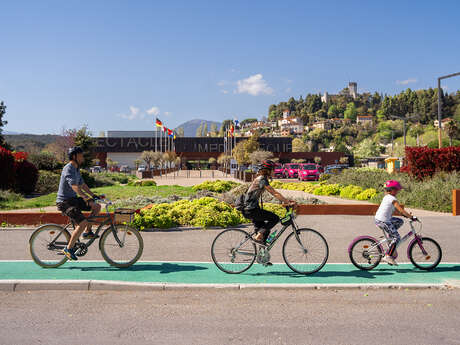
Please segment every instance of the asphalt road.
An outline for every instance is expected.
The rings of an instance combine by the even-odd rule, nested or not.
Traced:
[[[280,290],[259,290],[235,291],[214,289],[140,292],[83,292],[47,291],[0,293],[0,312],[2,316],[0,331],[0,343],[4,345],[67,344],[107,344],[111,345],[164,344],[300,344],[409,344],[428,345],[459,344],[458,326],[460,322],[460,290],[392,290],[388,289],[372,290]]]
[[[211,261],[210,250],[213,239],[223,229],[209,229],[207,230],[191,230],[142,232],[144,243],[144,251],[141,260],[154,261]],[[307,227],[315,229],[321,232],[327,240],[329,247],[329,263],[349,263],[347,249],[349,244],[356,236],[368,234],[377,237],[383,235],[373,223],[373,217],[367,216],[338,216],[297,216],[297,222],[300,227]],[[443,251],[443,262],[460,262],[460,217],[426,217],[422,218],[423,225],[422,234],[433,238],[440,243]],[[0,260],[18,260],[31,259],[28,247],[28,240],[33,230],[14,229],[0,230]],[[283,262],[281,254],[282,242],[288,233],[287,231],[278,241],[271,251],[272,262]],[[102,259],[96,242],[83,259],[96,260]],[[409,262],[405,254],[408,242],[401,246],[399,261],[404,262]],[[410,227],[406,224],[400,230],[400,234],[405,234]]]

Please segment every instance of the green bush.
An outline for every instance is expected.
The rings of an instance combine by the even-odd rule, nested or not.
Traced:
[[[111,186],[117,184],[117,182],[108,176],[101,173],[91,173],[85,170],[81,169],[80,172],[82,176],[83,179],[90,189],[91,188],[109,186]]]
[[[56,157],[52,154],[47,152],[42,152],[38,153],[33,153],[28,156],[27,160],[29,161],[36,166],[38,170],[42,170],[53,171],[59,169],[63,167],[63,164],[58,161]]]
[[[147,180],[145,181],[139,181],[141,182],[141,186],[157,186],[157,183],[153,180]]]
[[[361,187],[352,185],[350,185],[345,187],[340,190],[340,196],[344,198],[355,199],[357,196],[358,195],[363,192],[363,189]]]
[[[362,187],[364,189],[373,188],[379,191],[383,189],[384,182],[390,179],[395,179],[395,176],[390,175],[386,170],[373,168],[352,168],[343,170],[340,174],[332,176],[327,182],[331,184],[337,183],[343,185],[354,185]]]
[[[370,188],[365,190],[356,196],[356,199],[361,200],[368,200],[373,198],[377,195],[377,191],[373,188]]]
[[[212,226],[218,226],[225,227],[242,223],[246,220],[239,212],[226,203],[222,202],[210,197],[206,197],[193,200],[181,200],[168,205],[167,203],[153,205],[153,207],[141,211],[141,214],[135,216],[133,225],[140,229],[151,228],[168,228],[181,225],[186,226],[194,226],[206,228]]]
[[[341,191],[340,185],[338,184],[323,184],[325,185],[321,185],[313,191],[313,194],[318,195],[336,195],[340,193]]]
[[[332,175],[331,174],[327,174],[325,173],[326,174],[321,174],[319,180],[320,182],[329,180],[330,179]]]
[[[36,192],[42,194],[47,194],[55,192],[57,192],[59,185],[60,179],[60,175],[46,170],[39,170],[38,180],[35,189]]]
[[[7,202],[11,202],[20,201],[22,198],[23,197],[19,194],[9,190],[0,190],[0,204]]]
[[[193,190],[195,191],[202,190],[206,190],[214,192],[221,193],[226,192],[232,189],[239,184],[235,182],[231,181],[215,180],[209,180],[200,184],[193,186]]]

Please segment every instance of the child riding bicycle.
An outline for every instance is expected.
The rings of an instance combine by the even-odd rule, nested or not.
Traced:
[[[403,225],[403,220],[400,218],[392,216],[394,212],[395,208],[404,216],[411,219],[416,220],[417,218],[403,209],[396,197],[398,193],[402,188],[401,184],[395,180],[389,180],[384,183],[385,195],[375,215],[375,224],[387,233],[391,239],[391,242],[388,250],[382,260],[383,261],[391,265],[398,265],[393,257],[395,249],[401,238],[397,230]]]

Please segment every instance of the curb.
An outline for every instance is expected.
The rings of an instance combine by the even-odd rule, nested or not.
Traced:
[[[352,284],[191,284],[173,283],[149,282],[145,283],[135,282],[113,281],[89,280],[0,280],[0,291],[5,292],[54,290],[89,291],[162,291],[216,289],[217,290],[259,290],[263,289],[278,290],[288,290],[299,289],[303,290],[358,289],[455,289],[460,288],[460,281],[449,281],[437,284],[412,283]]]

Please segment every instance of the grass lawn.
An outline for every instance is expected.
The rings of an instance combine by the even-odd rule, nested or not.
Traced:
[[[189,196],[195,193],[192,189],[192,187],[186,187],[174,185],[170,186],[146,186],[142,187],[113,185],[115,186],[99,187],[91,190],[97,194],[105,194],[107,198],[113,201],[138,196],[154,196],[165,197],[174,194],[180,196]],[[0,203],[0,210],[6,210],[30,208],[38,208],[50,206],[55,206],[56,193],[51,193],[51,194],[29,199],[23,198],[18,201],[5,201]]]

